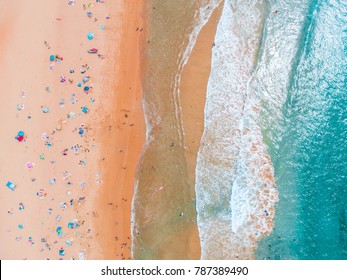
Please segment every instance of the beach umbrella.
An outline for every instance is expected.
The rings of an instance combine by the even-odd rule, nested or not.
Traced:
[[[84,78],[83,76],[83,83],[87,83],[90,79],[90,77],[89,76],[85,76]]]
[[[90,87],[89,86],[85,86],[83,90],[85,90],[83,91],[87,93],[89,91]]]
[[[84,130],[83,129],[79,129],[79,134],[82,135],[84,134]]]
[[[87,113],[89,109],[87,108],[89,107],[84,106],[82,109],[82,110],[83,113]]]
[[[47,133],[45,132],[41,134],[41,139],[45,141],[46,139],[47,141]]]
[[[22,136],[18,136],[17,139],[18,142],[22,142],[24,139],[24,137]]]
[[[24,132],[23,131],[19,131],[17,135],[20,136],[24,136]]]
[[[68,224],[68,228],[69,228],[73,229],[75,226],[73,222],[69,222]]]
[[[94,38],[94,34],[91,32],[89,32],[87,36],[88,40],[92,40]]]
[[[8,181],[6,185],[10,190],[14,191],[16,187],[17,186],[13,183],[9,181]]]
[[[60,226],[56,228],[57,235],[60,237],[61,236],[63,236],[63,232],[62,227],[60,227]]]
[[[54,55],[50,55],[50,61],[54,61],[55,60],[55,56]]]
[[[27,168],[30,169],[34,167],[34,163],[30,162],[27,162],[26,165]]]
[[[49,183],[52,185],[56,183],[56,179],[53,178],[49,180]]]

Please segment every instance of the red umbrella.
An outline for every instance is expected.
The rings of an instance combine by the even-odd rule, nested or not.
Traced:
[[[22,136],[18,136],[17,139],[20,143],[21,142],[24,140],[24,137]]]

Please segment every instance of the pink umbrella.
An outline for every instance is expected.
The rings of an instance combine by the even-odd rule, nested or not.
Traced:
[[[41,134],[41,139],[43,140],[47,140],[47,136],[46,132],[45,132]]]
[[[27,168],[29,169],[33,168],[35,164],[31,162],[27,162],[26,165]]]

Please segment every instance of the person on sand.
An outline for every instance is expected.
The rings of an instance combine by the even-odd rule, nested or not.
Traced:
[[[19,111],[24,109],[24,104],[18,104],[16,107],[18,111],[19,109]]]

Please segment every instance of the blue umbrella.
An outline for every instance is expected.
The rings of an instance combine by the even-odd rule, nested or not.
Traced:
[[[94,34],[90,32],[89,32],[87,36],[88,38],[88,40],[92,40],[94,38]]]
[[[24,132],[23,131],[19,131],[18,134],[18,136],[24,136]]]
[[[58,227],[57,226],[56,231],[59,237],[63,235],[62,227]]]
[[[84,134],[84,130],[82,129],[80,129],[79,132],[80,135],[83,135]]]
[[[50,61],[54,61],[55,60],[55,56],[53,55],[50,56]]]
[[[74,223],[73,222],[69,222],[68,224],[68,228],[74,228]]]
[[[89,86],[85,86],[84,89],[85,92],[88,92],[90,88]]]

